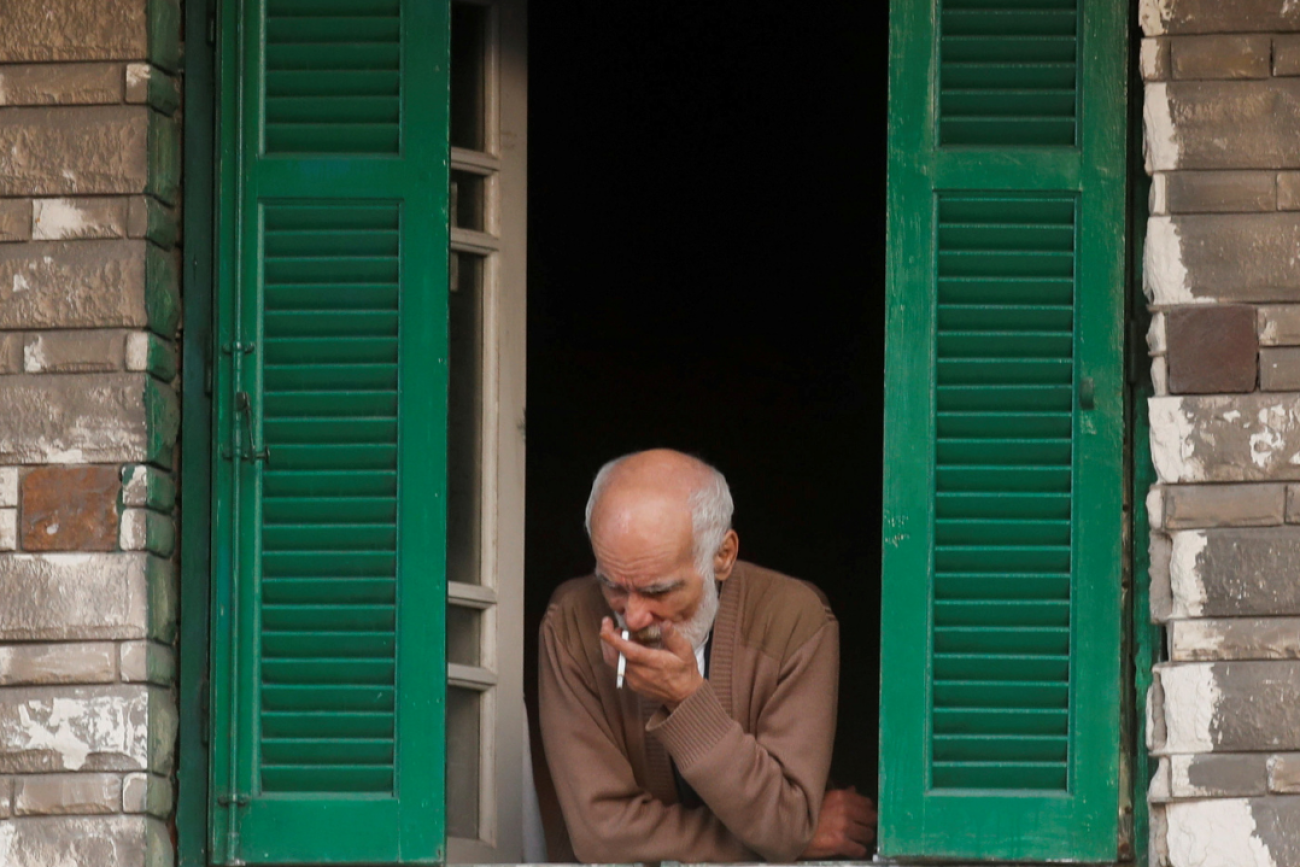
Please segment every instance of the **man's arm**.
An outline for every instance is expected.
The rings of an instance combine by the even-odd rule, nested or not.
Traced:
[[[638,786],[631,766],[602,707],[588,664],[575,658],[559,639],[548,615],[542,626],[540,638],[539,710],[546,755],[575,854],[583,862],[645,862],[667,860],[713,862],[752,860],[754,854],[707,809],[665,804]]]
[[[649,731],[663,743],[683,777],[715,814],[744,843],[769,861],[791,861],[799,857],[814,835],[825,790],[834,737],[839,665],[838,624],[831,618],[785,661],[778,675],[777,686],[762,707],[755,733],[748,734],[727,715],[707,682],[669,714],[662,710],[650,720]]]

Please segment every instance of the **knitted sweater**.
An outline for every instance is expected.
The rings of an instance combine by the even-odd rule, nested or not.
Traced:
[[[827,780],[835,729],[839,661],[838,625],[820,593],[810,584],[740,561],[723,585],[713,636],[708,680],[672,713],[626,689],[615,689],[615,673],[601,658],[600,620],[611,613],[593,576],[571,580],[555,591],[540,632],[540,720],[547,758],[576,856],[583,862],[713,862],[797,859],[813,836]],[[671,763],[704,802],[702,808],[679,805]]]

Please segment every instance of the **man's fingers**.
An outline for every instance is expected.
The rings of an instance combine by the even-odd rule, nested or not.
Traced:
[[[662,641],[664,649],[672,653],[680,658],[693,657],[694,649],[688,640],[678,632],[671,622],[664,622],[661,626]]]

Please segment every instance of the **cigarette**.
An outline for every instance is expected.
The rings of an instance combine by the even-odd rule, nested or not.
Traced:
[[[617,665],[616,688],[622,689],[624,681],[626,666],[626,657],[620,652]],[[625,641],[629,639],[629,630],[623,629],[621,635],[622,639]]]

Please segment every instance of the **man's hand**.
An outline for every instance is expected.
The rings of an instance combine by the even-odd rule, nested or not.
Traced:
[[[625,684],[643,697],[661,702],[670,712],[699,688],[703,681],[690,643],[676,631],[668,621],[662,624],[662,649],[650,648],[622,638],[610,617],[602,618],[601,633],[603,655],[607,664],[616,667],[618,654],[622,653],[626,659]]]
[[[847,789],[831,790],[825,794],[815,835],[800,858],[807,860],[819,860],[831,858],[844,858],[863,859],[869,854],[869,848],[875,837],[877,815],[873,801],[857,793],[855,786]]]

